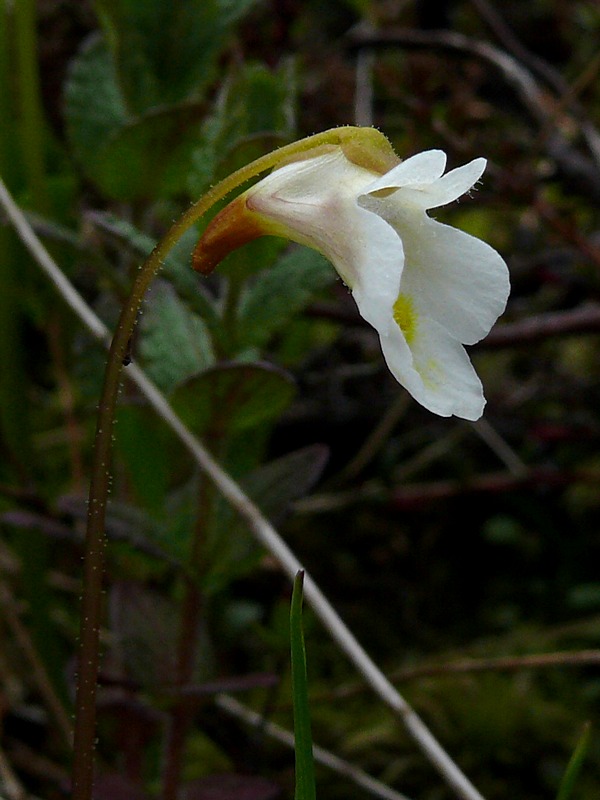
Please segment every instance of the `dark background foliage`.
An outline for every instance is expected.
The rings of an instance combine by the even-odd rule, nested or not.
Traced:
[[[578,785],[580,798],[600,797],[598,718],[600,643],[600,359],[600,229],[597,211],[600,192],[600,10],[595,2],[305,0],[101,0],[25,1],[3,4],[0,34],[0,165],[3,178],[65,273],[109,326],[113,326],[138,264],[174,218],[217,179],[279,144],[341,124],[376,124],[402,156],[441,146],[453,167],[483,154],[490,163],[477,193],[435,215],[491,243],[509,263],[514,288],[506,313],[487,339],[470,351],[489,398],[482,422],[436,418],[412,402],[386,371],[375,333],[364,325],[332,269],[316,254],[269,239],[237,251],[210,280],[197,278],[188,265],[195,236],[185,237],[152,288],[139,325],[134,355],[186,420],[272,519],[367,649],[386,670],[487,798],[552,798],[585,722],[592,722],[591,744]],[[100,715],[98,800],[160,797],[163,735],[171,717],[181,600],[192,539],[201,531],[202,551],[193,576],[200,595],[194,713],[184,763],[186,798],[291,797],[293,754],[250,728],[215,702],[216,691],[226,691],[285,726],[291,727],[288,652],[289,583],[196,470],[185,452],[130,385],[125,384],[118,421],[109,538]],[[72,710],[83,526],[94,422],[105,357],[46,281],[7,225],[0,228],[0,554],[2,605],[0,777],[7,797],[61,798],[68,794],[69,751],[61,735]],[[437,800],[452,797],[388,711],[379,706],[307,611],[306,624],[315,740],[409,796]],[[319,767],[318,794],[332,800],[363,791]]]

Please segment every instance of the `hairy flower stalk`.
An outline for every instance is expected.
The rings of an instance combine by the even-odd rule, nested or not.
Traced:
[[[369,140],[360,148],[361,128],[349,148],[346,143],[320,146],[293,157],[230,203],[211,222],[196,247],[193,266],[202,273],[210,272],[231,250],[261,235],[277,235],[314,248],[327,256],[351,291],[362,317],[377,330],[385,359],[392,374],[420,404],[437,414],[475,420],[481,416],[485,403],[482,387],[463,346],[473,344],[485,336],[505,307],[510,287],[506,264],[493,248],[471,235],[433,220],[425,211],[450,203],[471,190],[485,170],[486,162],[482,157],[443,175],[447,158],[441,150],[431,150],[400,161],[390,148],[373,155]]]

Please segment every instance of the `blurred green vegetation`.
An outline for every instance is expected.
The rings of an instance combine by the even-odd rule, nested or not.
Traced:
[[[196,230],[182,240],[148,294],[133,353],[183,418],[275,523],[365,647],[387,671],[487,799],[554,799],[586,721],[592,733],[571,797],[600,797],[600,569],[600,221],[597,211],[600,192],[600,10],[593,0],[418,2],[283,0],[109,0],[5,1],[0,7],[0,173],[56,261],[109,327],[113,326],[139,263],[176,216],[221,176],[278,145],[334,125],[371,122],[385,131],[401,156],[441,146],[453,167],[483,154],[490,164],[477,193],[435,216],[485,239],[503,254],[511,269],[513,294],[497,330],[471,352],[489,401],[483,423],[435,418],[408,399],[386,370],[375,333],[363,324],[331,267],[319,255],[274,239],[260,240],[232,254],[215,275],[201,280],[189,267]],[[220,688],[290,728],[289,584],[131,385],[125,384],[116,429],[115,473],[108,524],[107,623],[103,635],[97,800],[160,797],[164,738],[171,711],[182,594],[189,575],[201,598],[193,676],[194,708],[183,765],[189,800],[209,797],[291,797],[293,754],[226,713],[214,700]],[[51,697],[71,715],[85,507],[95,416],[106,356],[62,303],[7,224],[0,229],[0,450],[2,750],[27,798],[67,796],[69,756]],[[373,700],[309,612],[304,611],[314,740],[416,800],[445,800],[452,796],[389,712]],[[319,766],[316,787],[320,800],[367,794]],[[526,655],[572,654],[571,663],[520,663]],[[501,53],[528,83],[499,68],[489,53]],[[189,565],[193,537],[201,537],[200,559]],[[471,668],[454,672],[447,666],[470,659]]]

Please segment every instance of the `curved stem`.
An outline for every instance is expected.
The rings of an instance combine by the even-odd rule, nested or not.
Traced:
[[[110,348],[98,412],[89,497],[85,549],[85,553],[74,736],[73,787],[72,800],[91,800],[93,787],[94,747],[96,732],[96,692],[99,663],[99,634],[102,617],[102,589],[104,564],[106,508],[109,490],[113,427],[122,367],[145,293],[168,253],[182,235],[216,203],[242,184],[287,158],[326,144],[337,144],[354,139],[357,128],[347,126],[321,133],[282,147],[237,170],[211,189],[185,212],[172,226],[141,267],[134,282],[127,304],[123,307]],[[370,134],[380,149],[387,140],[374,128]]]

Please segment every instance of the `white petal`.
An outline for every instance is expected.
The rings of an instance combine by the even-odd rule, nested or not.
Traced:
[[[362,194],[370,194],[385,189],[390,189],[418,185],[426,185],[438,180],[443,173],[446,165],[446,154],[440,150],[429,150],[415,155],[405,160],[388,172],[368,185],[362,190]]]
[[[266,217],[278,226],[277,232],[295,241],[319,250],[331,261],[342,278],[352,290],[363,317],[383,334],[391,321],[391,309],[398,294],[404,261],[402,243],[396,231],[378,215],[359,207],[355,200],[360,189],[372,180],[373,173],[353,164],[338,150],[300,162],[291,163],[275,171],[249,191],[247,204],[251,210]]]
[[[341,149],[337,148],[319,155],[286,164],[272,171],[247,192],[253,203],[275,203],[274,211],[280,215],[284,215],[286,209],[276,207],[277,203],[292,205],[289,211],[293,213],[295,206],[322,207],[329,202],[331,197],[353,198],[374,179],[375,173],[348,161]]]
[[[485,159],[479,158],[451,171],[445,175],[442,175],[445,156],[442,151],[428,151],[406,161],[369,185],[361,193],[359,203],[364,206],[363,196],[373,194],[382,189],[398,188],[394,195],[396,202],[424,210],[445,205],[455,200],[470,190],[483,174],[487,163]],[[423,171],[411,167],[409,178],[416,179],[402,180],[401,168],[405,165],[420,160],[420,156],[425,156],[433,163],[435,159],[430,158],[433,153],[437,154],[437,169],[432,169],[426,180],[422,179]]]
[[[401,290],[413,298],[417,308],[440,323],[454,338],[465,344],[473,344],[485,336],[505,308],[510,289],[508,269],[500,255],[488,244],[466,233],[423,216],[420,227],[412,225],[400,231],[406,254],[406,265]]]
[[[362,317],[381,334],[386,334],[393,320],[391,314],[393,305],[399,293],[404,263],[404,254],[402,241],[392,227],[379,216],[356,206],[357,213],[349,249],[345,257],[343,266],[336,263],[337,257],[333,254],[328,256],[341,274],[351,259],[351,268],[356,278],[352,292]]]
[[[394,227],[402,240],[405,253],[405,266],[402,279],[401,292],[410,296],[419,312],[435,319],[456,339],[465,344],[473,344],[485,336],[505,307],[510,288],[507,266],[499,254],[486,243],[464,232],[431,219],[421,210],[401,205],[397,193],[386,198],[364,197],[361,204],[379,214]]]
[[[418,333],[411,345],[410,351],[398,327],[393,328],[388,336],[381,337],[382,350],[390,371],[418,402],[434,413],[443,416],[455,416],[470,420],[476,420],[482,415],[485,402],[481,384],[463,347],[449,336],[434,320],[421,319]]]
[[[481,177],[486,167],[487,161],[483,158],[477,158],[467,164],[452,170],[441,177],[425,190],[428,199],[425,208],[433,208],[445,205],[457,199],[469,191]]]

